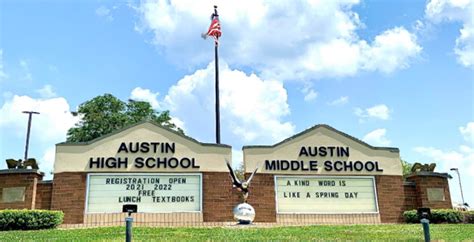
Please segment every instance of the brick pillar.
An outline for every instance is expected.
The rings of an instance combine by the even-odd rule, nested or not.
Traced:
[[[254,207],[256,213],[255,222],[276,222],[276,210],[275,197],[274,174],[262,174],[256,173],[251,182],[250,186],[250,190],[248,199],[248,203]],[[246,174],[247,179],[251,173]]]
[[[86,192],[86,187],[87,173],[81,172],[66,172],[64,173],[56,173],[53,180],[51,208],[53,210],[60,210],[64,212],[64,224],[78,224],[83,223],[84,219]]]
[[[240,203],[239,196],[239,192],[235,189],[233,189],[229,173],[225,172],[204,172],[203,175],[202,193],[203,199],[203,218],[204,222],[223,222],[234,221],[233,216],[233,208]]]
[[[376,177],[376,186],[377,190],[378,202],[380,217],[382,223],[398,223],[403,221],[403,217],[402,217],[405,200],[405,193],[403,184],[403,180],[402,176],[396,176],[380,175]]]
[[[415,209],[419,207],[417,199],[416,185],[415,182],[413,182],[405,181],[403,185],[404,189],[404,211],[411,210]]]
[[[0,170],[0,209],[35,209],[37,189],[37,183],[43,179],[44,173],[39,172],[38,170],[26,169],[7,169],[5,170]]]
[[[35,208],[38,209],[50,210],[51,209],[52,191],[52,181],[39,181],[37,185],[36,197]]]
[[[416,187],[416,193],[417,207],[428,207],[432,209],[452,209],[451,199],[448,182],[449,174],[445,173],[427,172],[418,172],[410,175],[406,178],[407,181],[414,182]]]

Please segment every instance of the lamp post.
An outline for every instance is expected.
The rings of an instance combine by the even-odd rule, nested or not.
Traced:
[[[35,114],[40,114],[39,112],[29,111],[24,111],[22,112],[29,115],[28,122],[27,130],[26,143],[25,147],[24,162],[28,159],[28,155],[29,141],[31,127],[32,115]]]
[[[465,204],[463,194],[461,182],[459,170],[458,168],[452,168],[449,170],[454,171],[457,173],[459,183],[461,195],[462,201],[463,206]]]

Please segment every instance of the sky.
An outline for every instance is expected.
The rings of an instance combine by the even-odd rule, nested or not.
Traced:
[[[214,143],[214,45],[211,39],[203,40],[200,35],[207,30],[214,5],[218,5],[222,29],[219,48],[222,143],[233,146],[233,161],[242,162],[241,146],[273,144],[317,124],[326,124],[375,146],[398,147],[402,158],[408,162],[437,163],[436,171],[449,173],[454,177],[449,181],[453,202],[461,202],[458,176],[450,168],[459,168],[466,202],[474,204],[474,143],[474,0],[387,0],[235,1],[112,1],[2,0],[0,6],[0,159],[23,158],[28,117],[21,111],[30,110],[41,112],[33,117],[29,155],[40,161],[40,168],[50,180],[54,160],[55,144],[65,141],[67,130],[79,120],[71,114],[82,103],[96,96],[109,93],[125,101],[129,99],[149,101],[157,111],[169,110],[174,122],[190,136],[202,142]],[[7,165],[0,161],[0,170]]]

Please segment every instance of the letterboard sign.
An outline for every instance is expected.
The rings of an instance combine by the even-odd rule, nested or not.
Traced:
[[[159,174],[155,173],[151,174],[136,173],[128,174],[89,174],[88,179],[86,209],[87,213],[120,213],[124,204],[138,204],[138,212],[158,213],[167,212],[201,212],[201,185],[202,183],[201,174]]]
[[[319,176],[275,176],[275,186],[277,209],[277,213],[292,213],[305,214],[328,213],[377,213],[378,209],[376,197],[376,191],[373,177],[341,177]]]

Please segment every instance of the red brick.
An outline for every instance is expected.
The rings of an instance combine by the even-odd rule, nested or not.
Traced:
[[[35,209],[35,205],[37,190],[37,182],[42,180],[43,175],[39,174],[32,170],[25,170],[24,174],[23,172],[19,173],[18,170],[13,170],[14,173],[6,173],[0,174],[0,198],[2,197],[3,188],[16,187],[25,187],[25,199],[23,202],[7,203],[2,203],[0,199],[0,210],[1,209]]]

